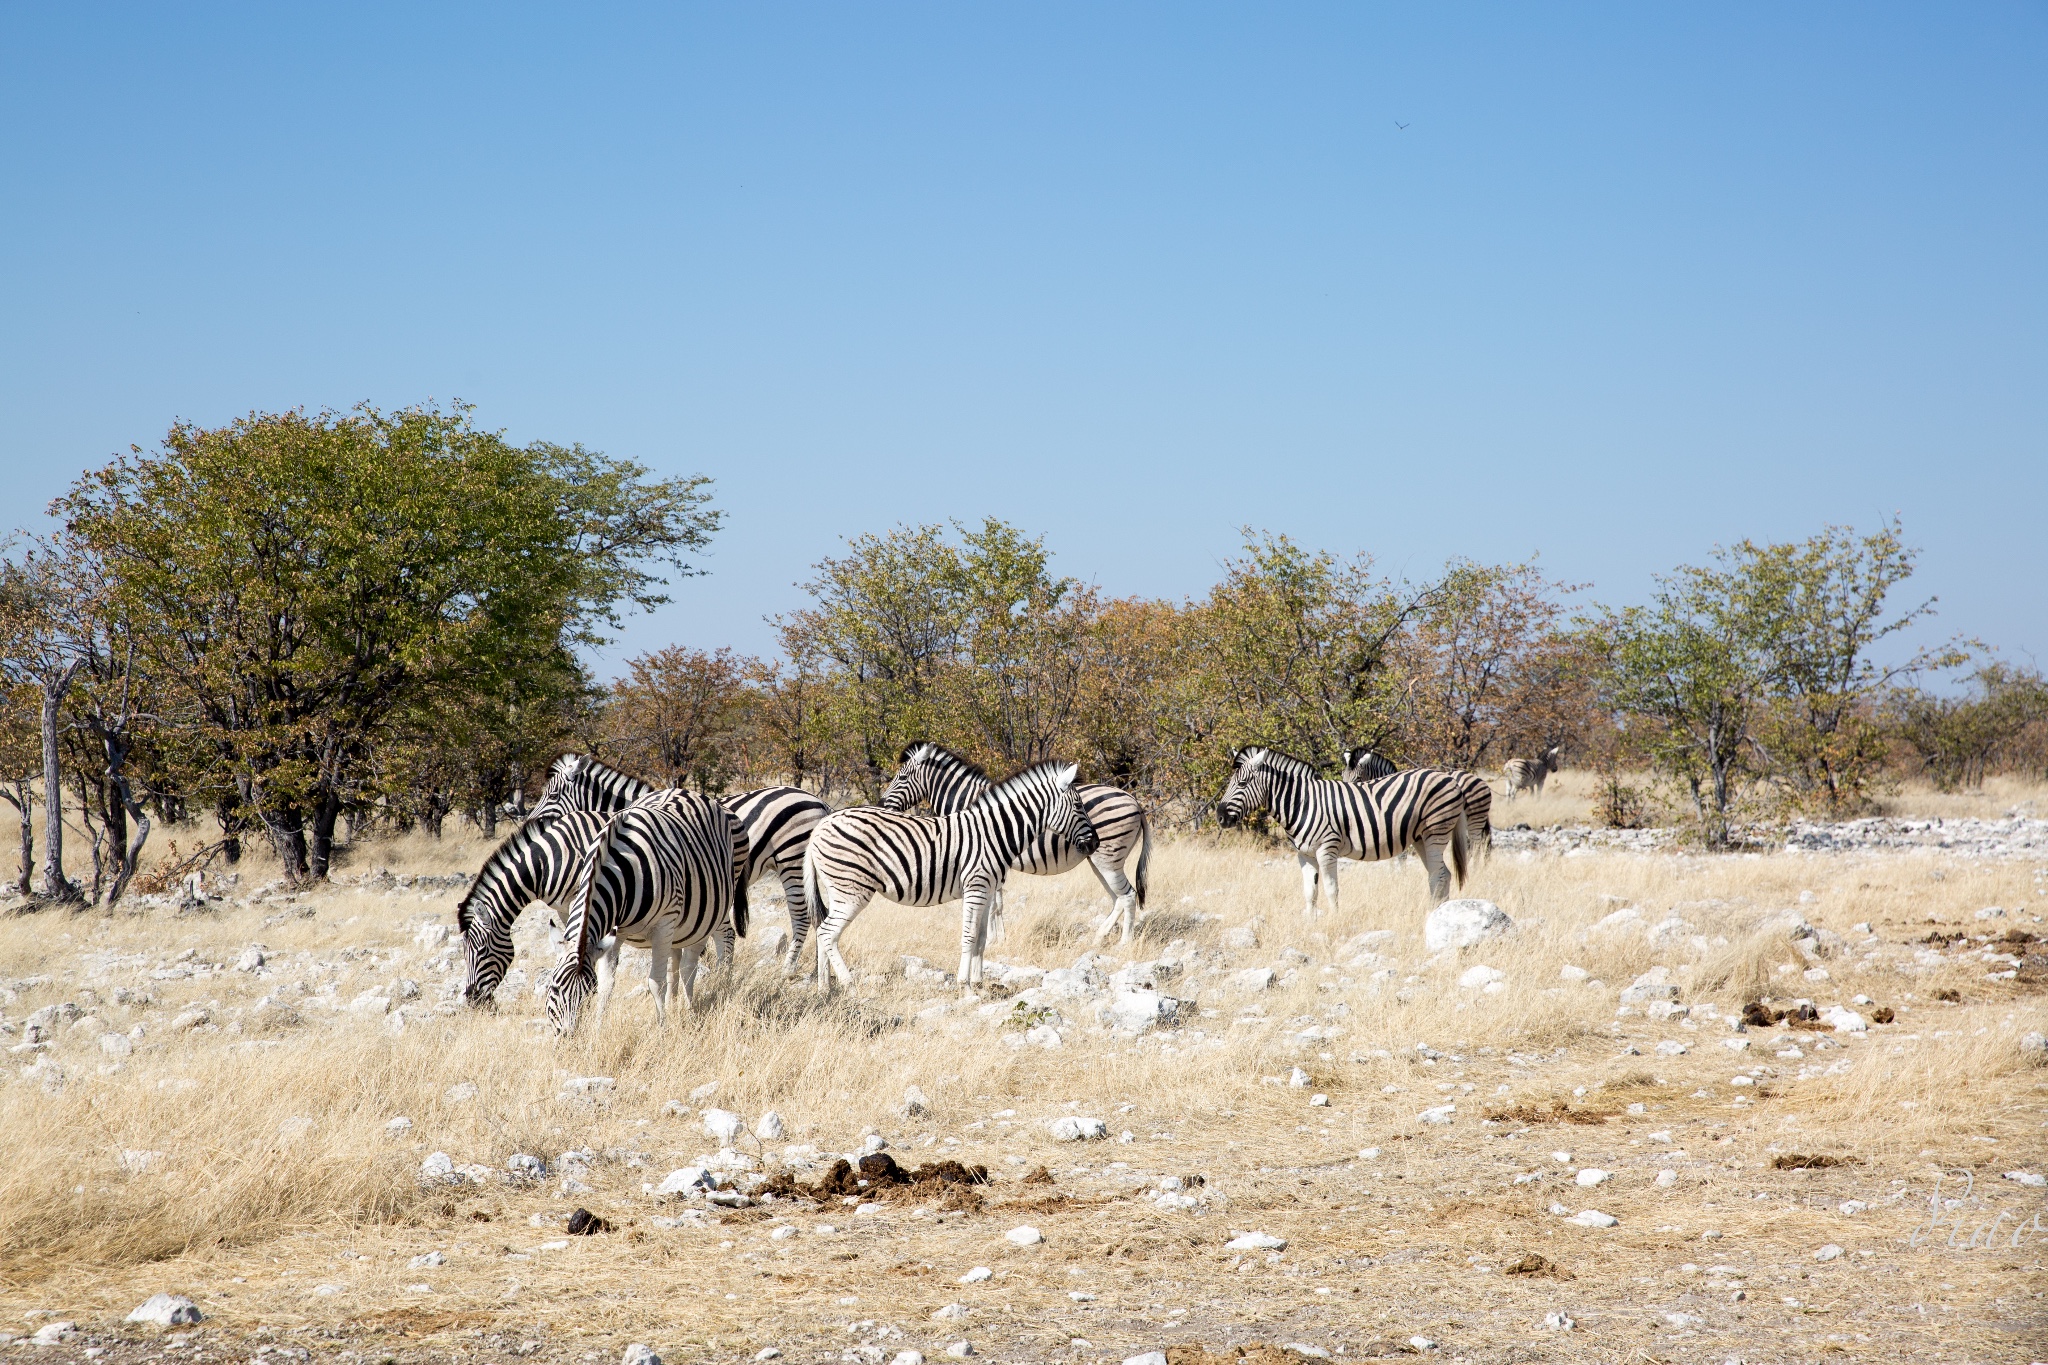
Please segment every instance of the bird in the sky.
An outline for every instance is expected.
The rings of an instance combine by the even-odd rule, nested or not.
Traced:
[[[1406,123],[1402,123],[1397,120],[1395,123],[1397,130],[1404,130],[1412,124]]]

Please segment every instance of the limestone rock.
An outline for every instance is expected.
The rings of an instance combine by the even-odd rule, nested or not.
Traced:
[[[1424,930],[1425,945],[1431,953],[1472,947],[1482,942],[1502,937],[1513,931],[1513,921],[1497,905],[1485,900],[1468,898],[1447,901],[1431,910],[1425,919]]]
[[[128,1315],[124,1321],[168,1327],[193,1324],[201,1321],[204,1315],[192,1299],[167,1293],[159,1293],[152,1296]]]
[[[1062,1141],[1081,1141],[1105,1139],[1108,1135],[1106,1123],[1102,1119],[1072,1115],[1065,1115],[1050,1121],[1046,1128],[1053,1138]]]

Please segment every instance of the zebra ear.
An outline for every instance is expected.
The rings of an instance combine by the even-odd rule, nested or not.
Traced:
[[[1073,763],[1058,763],[1055,768],[1053,775],[1057,784],[1063,787],[1070,787],[1076,783],[1078,776],[1078,765]]]
[[[905,747],[898,756],[898,765],[901,766],[909,762],[912,751],[915,747],[914,743]]]

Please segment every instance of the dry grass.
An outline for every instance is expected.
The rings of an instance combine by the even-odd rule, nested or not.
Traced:
[[[961,1336],[999,1360],[1106,1360],[1173,1343],[1308,1342],[1353,1354],[1419,1333],[1470,1359],[2031,1359],[2040,1346],[2038,1238],[1993,1251],[1907,1245],[1938,1166],[1974,1171],[1985,1208],[2039,1208],[2040,1197],[1997,1176],[2042,1164],[2047,1072],[2023,1067],[2017,1037],[2045,1022],[2037,983],[1991,979],[1976,944],[1919,961],[1929,917],[1977,932],[1979,906],[2043,903],[2042,869],[1931,857],[1492,856],[1468,887],[1516,917],[1514,938],[1435,959],[1424,951],[1422,874],[1413,864],[1344,868],[1342,912],[1304,922],[1287,851],[1184,839],[1155,851],[1151,918],[1127,957],[1199,950],[1188,985],[1202,1012],[1175,1036],[1118,1037],[1070,1007],[1060,1049],[1012,1046],[981,1000],[902,978],[900,954],[950,961],[955,915],[876,905],[844,942],[861,985],[830,998],[778,980],[755,945],[662,1035],[643,995],[618,1000],[602,1033],[549,1041],[529,992],[486,1014],[434,1012],[444,982],[414,932],[450,918],[456,892],[336,890],[199,914],[48,912],[0,921],[5,1018],[73,1000],[98,1022],[65,1028],[48,1054],[62,1086],[20,1073],[0,1091],[0,1307],[74,1317],[122,1359],[155,1346],[115,1323],[148,1293],[170,1288],[199,1299],[222,1346],[301,1332],[422,1359],[521,1350],[567,1359],[645,1339],[673,1358],[743,1360],[765,1346],[821,1361],[865,1342],[932,1353]],[[996,1172],[979,1213],[906,1206],[732,1211],[707,1228],[657,1228],[642,1185],[714,1146],[670,1101],[784,1115],[793,1142],[843,1151],[878,1130],[907,1161],[953,1154]],[[1013,880],[1004,961],[1064,966],[1090,946],[1083,920],[1108,904],[1083,872],[1058,881]],[[1900,1015],[1862,1040],[1777,1028],[1731,1053],[1727,1017],[1760,991],[1831,1004],[1861,992]],[[604,1152],[574,1200],[545,1187],[421,1188],[414,1173],[429,1151],[487,1164],[575,1147]],[[1619,988],[1659,964],[1681,985],[1692,1020],[1615,1017]],[[473,868],[480,844],[415,839],[352,860],[419,873]],[[1845,939],[1816,983],[1774,918],[1791,910]],[[401,1028],[349,1002],[403,977],[425,988]],[[1130,1143],[1057,1144],[1043,1121],[1070,1111],[1102,1117]],[[1165,1211],[1143,1197],[1161,1175],[1203,1174],[1206,1212]],[[541,1251],[578,1202],[620,1223],[620,1232]],[[1272,1260],[1225,1251],[1229,1235],[1253,1227],[1291,1239]],[[1553,1200],[1617,1215],[1616,1229],[1584,1230],[1544,1211]],[[1596,1191],[1575,1187],[1551,1150],[1616,1173]],[[1786,1151],[1854,1158],[1833,1169],[1773,1169]],[[564,1097],[567,1078],[614,1077],[608,1101]],[[1264,1080],[1299,1064],[1330,1104]],[[1533,1251],[1572,1278],[1497,1273]],[[1506,974],[1494,995],[1456,983],[1479,962]],[[1374,964],[1344,945],[1382,928],[1395,934]],[[1044,1246],[1019,1251],[1000,1235],[1022,1221],[1045,1230]],[[1276,967],[1271,991],[1239,990],[1231,971]],[[112,1058],[98,1038],[141,1025],[132,1056]],[[252,941],[270,954],[262,974],[228,967]],[[1254,926],[1259,948],[1223,951],[1224,930]],[[521,966],[534,975],[543,946],[528,920]],[[1633,927],[1595,927],[1624,905],[1643,911]],[[1422,1109],[1456,1103],[1450,1125],[1419,1123]],[[928,1115],[901,1110],[911,1084],[931,1098]],[[964,1323],[929,1320],[948,1301],[969,1305]],[[1579,1320],[1569,1334],[1540,1329],[1551,1310]],[[123,1152],[162,1152],[145,1171],[123,1168]],[[197,1006],[210,1024],[178,1032],[171,1021]],[[1040,1163],[1055,1172],[1051,1189],[1020,1183]],[[974,1264],[998,1272],[984,1285],[955,1283]],[[430,1249],[449,1258],[433,1271],[407,1267]],[[1568,800],[1569,771],[1542,800]]]

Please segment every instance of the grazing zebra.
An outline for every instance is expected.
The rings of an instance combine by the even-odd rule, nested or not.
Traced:
[[[831,810],[825,802],[798,788],[776,786],[725,797],[721,801],[739,820],[751,850],[745,879],[749,885],[773,871],[780,882],[791,921],[790,941],[784,955],[785,970],[793,970],[810,930],[811,918],[803,887],[802,858],[812,831]],[[587,755],[569,754],[557,759],[528,823],[565,811],[614,812],[659,789]]]
[[[686,1008],[691,1007],[691,985],[703,946],[728,922],[744,937],[747,927],[746,883],[741,877],[746,858],[736,818],[721,803],[681,790],[663,789],[611,816],[579,862],[577,888],[568,923],[568,946],[549,978],[546,1011],[551,1025],[563,1035],[574,1029],[582,1002],[594,989],[599,1026],[613,985],[621,943],[651,950],[650,977],[658,1022],[664,1022],[670,991],[679,992]]]
[[[1503,765],[1504,795],[1512,798],[1523,792],[1532,790],[1541,797],[1547,777],[1561,768],[1561,745],[1552,745],[1536,759],[1511,758]]]
[[[876,894],[909,906],[931,906],[962,899],[960,982],[967,985],[980,982],[989,901],[1025,848],[1051,830],[1086,855],[1096,849],[1099,839],[1076,794],[1076,765],[1049,761],[1031,766],[995,786],[973,805],[949,814],[928,817],[862,806],[838,811],[819,824],[810,841],[804,864],[806,897],[822,913],[817,944],[820,987],[829,990],[833,976],[849,986],[853,978],[835,944],[844,930]]]
[[[550,908],[555,929],[565,924],[575,892],[578,861],[602,831],[611,816],[588,811],[568,811],[551,818],[523,823],[493,851],[457,908],[458,927],[464,940],[468,971],[464,995],[467,1003],[478,1007],[489,1004],[516,955],[511,931],[527,904],[538,900]],[[730,920],[721,926],[714,941],[722,964],[733,961],[735,930]],[[747,856],[736,847],[736,861]]]
[[[1100,842],[1091,854],[1085,854],[1061,834],[1045,829],[1023,849],[1012,866],[1016,871],[1045,876],[1062,874],[1086,861],[1114,900],[1111,912],[1098,928],[1098,942],[1120,921],[1124,943],[1133,936],[1137,914],[1145,903],[1151,836],[1145,812],[1137,799],[1121,789],[1103,784],[1081,784],[1075,788],[1082,807]],[[921,740],[907,747],[899,760],[901,766],[880,798],[881,809],[902,812],[924,803],[937,815],[957,813],[982,799],[995,785],[982,768],[942,745]],[[1002,892],[999,886],[991,909],[989,937],[1001,938]],[[1124,868],[1134,847],[1139,851],[1132,878],[1127,879]]]
[[[1307,763],[1269,748],[1255,746],[1236,753],[1232,776],[1218,808],[1219,822],[1228,829],[1259,808],[1270,811],[1293,839],[1302,873],[1307,915],[1315,915],[1319,882],[1327,883],[1332,911],[1337,908],[1337,861],[1340,856],[1362,861],[1384,861],[1411,847],[1418,850],[1428,871],[1431,895],[1439,903],[1448,897],[1451,873],[1442,856],[1447,844],[1459,883],[1464,882],[1470,826],[1463,774],[1449,770],[1413,768],[1364,786],[1321,779]]]
[[[1372,749],[1352,749],[1344,751],[1345,779],[1354,783],[1363,783],[1391,776],[1399,770],[1396,764],[1382,754]]]

